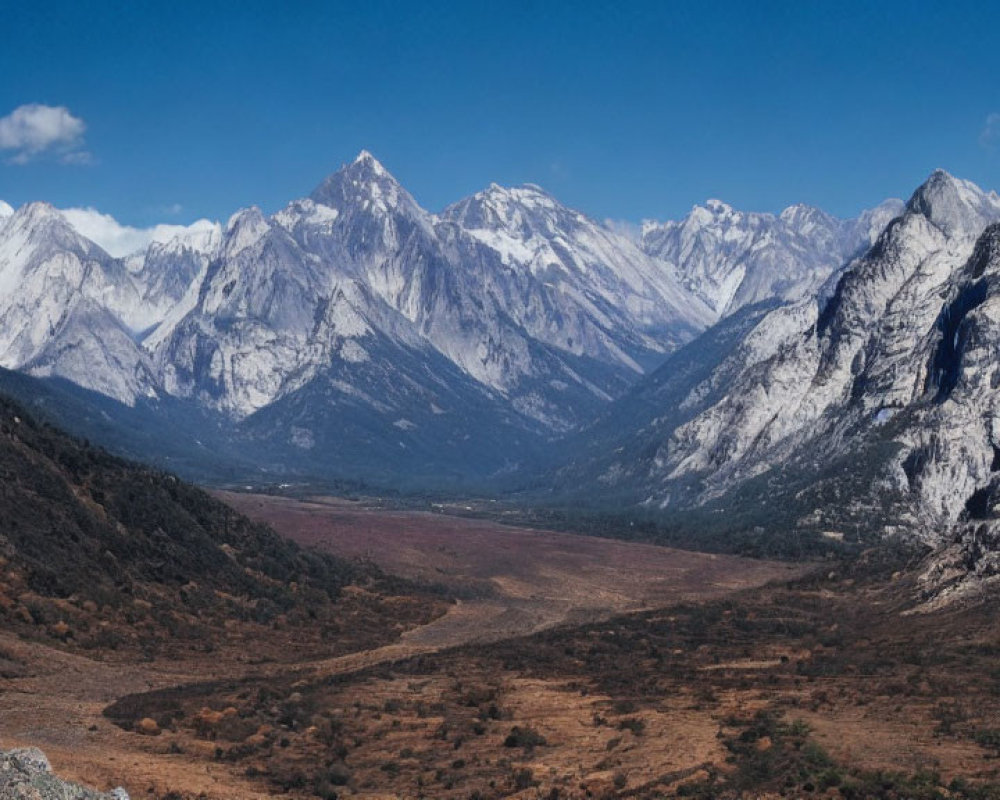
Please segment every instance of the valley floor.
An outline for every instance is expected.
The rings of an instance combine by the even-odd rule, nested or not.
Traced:
[[[614,614],[659,608],[690,600],[703,601],[773,581],[788,580],[809,570],[804,565],[701,553],[625,541],[516,527],[493,522],[420,511],[387,511],[336,498],[318,497],[303,501],[280,496],[216,492],[216,496],[250,518],[268,523],[278,532],[306,546],[316,547],[341,557],[370,559],[390,574],[441,587],[446,594],[460,599],[444,617],[402,637],[415,651],[506,639],[539,631],[555,626],[599,620]]]
[[[93,658],[5,635],[0,640],[0,746],[39,745],[62,776],[105,788],[121,784],[135,797],[232,799],[266,797],[530,798],[823,796],[834,797],[1000,797],[993,782],[1000,778],[1000,620],[990,607],[912,615],[908,574],[861,563],[848,571],[708,555],[411,512],[383,512],[328,498],[305,502],[270,497],[226,495],[224,499],[286,534],[341,555],[368,555],[389,571],[437,584],[460,600],[387,644],[348,653],[290,647],[279,628],[261,641],[147,661],[109,653]],[[135,729],[148,717],[157,735],[144,736]]]

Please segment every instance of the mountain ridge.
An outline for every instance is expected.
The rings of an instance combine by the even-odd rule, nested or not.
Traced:
[[[972,564],[989,554],[970,545],[980,527],[993,532],[997,431],[995,354],[1000,343],[996,297],[1000,292],[1000,198],[938,170],[913,194],[903,214],[890,223],[871,249],[845,268],[829,298],[818,297],[767,311],[725,353],[709,377],[681,386],[673,402],[689,414],[657,424],[664,411],[654,407],[604,444],[604,452],[565,467],[564,485],[613,486],[632,503],[661,508],[755,509],[757,524],[767,526],[767,509],[782,505],[802,530],[831,531],[870,538],[903,532],[935,547],[954,540]],[[649,391],[661,374],[655,373],[631,393]]]
[[[236,442],[248,436],[269,453],[264,468],[294,472],[326,441],[340,472],[352,465],[336,454],[378,452],[402,474],[415,463],[434,464],[457,476],[472,462],[483,477],[518,467],[549,440],[585,424],[674,351],[721,318],[704,296],[696,269],[652,255],[647,247],[564,205],[538,186],[489,187],[434,214],[424,210],[371,153],[365,152],[320,182],[311,194],[268,216],[254,206],[234,213],[224,227],[201,226],[119,260],[75,237],[63,253],[35,229],[36,270],[94,262],[89,272],[102,280],[90,291],[79,280],[60,297],[38,297],[30,303],[65,324],[40,330],[35,348],[23,354],[0,348],[0,366],[70,380],[131,406],[170,396],[218,414]],[[794,205],[781,215],[806,238],[871,223],[838,222],[816,210]],[[22,210],[0,223],[0,274],[17,266],[2,248]],[[830,280],[833,256],[821,265],[800,266],[809,287]],[[788,262],[788,242],[775,242],[771,262],[779,273]],[[761,238],[754,234],[738,245],[749,252]],[[775,226],[779,217],[743,215]],[[798,286],[799,275],[774,279]],[[336,429],[355,432],[338,442]],[[435,442],[452,455],[442,461]],[[29,315],[7,326],[25,327]]]

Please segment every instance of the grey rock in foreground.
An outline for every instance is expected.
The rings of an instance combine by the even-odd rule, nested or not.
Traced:
[[[0,800],[129,800],[129,796],[124,789],[117,788],[108,793],[98,792],[70,782],[64,781],[52,774],[49,762],[43,752],[36,748],[21,748],[0,753]]]

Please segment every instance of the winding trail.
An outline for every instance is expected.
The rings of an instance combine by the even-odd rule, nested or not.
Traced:
[[[439,584],[461,597],[442,617],[402,633],[396,643],[335,657],[255,664],[223,653],[193,654],[182,661],[113,663],[59,650],[0,632],[0,655],[25,666],[23,673],[0,679],[0,747],[41,746],[60,776],[106,790],[122,783],[134,798],[175,790],[216,800],[256,800],[276,796],[207,753],[172,753],[164,737],[145,737],[118,728],[101,715],[106,706],[123,696],[206,681],[343,675],[471,643],[487,643],[526,635],[559,625],[584,623],[685,602],[705,601],[770,582],[790,580],[810,567],[683,551],[643,544],[519,528],[428,513],[373,510],[325,497],[305,502],[273,497],[220,493],[222,499],[295,540],[345,557],[369,557],[390,573]]]

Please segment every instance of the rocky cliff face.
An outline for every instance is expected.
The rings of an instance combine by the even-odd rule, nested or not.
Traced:
[[[638,427],[657,431],[636,459],[635,433],[626,434],[621,457],[607,459],[598,471],[604,484],[633,487],[635,499],[653,505],[747,502],[750,486],[758,503],[793,496],[806,524],[834,529],[850,520],[869,529],[902,526],[934,545],[947,540],[954,524],[977,512],[991,514],[997,458],[996,386],[1000,385],[996,295],[1000,198],[938,170],[913,194],[902,215],[890,224],[870,250],[847,267],[828,301],[813,299],[768,311],[728,352],[711,374],[683,391],[676,404],[691,413],[660,429],[651,413]]]
[[[118,260],[79,234],[54,208],[35,203],[0,219],[0,284],[9,288],[0,304],[0,365],[40,377],[60,377],[153,415],[176,400],[215,420],[197,439],[238,443],[272,474],[400,475],[415,470],[487,476],[521,467],[553,437],[585,424],[674,351],[727,314],[760,300],[797,300],[818,289],[894,210],[891,203],[850,222],[794,205],[779,216],[740,213],[714,200],[679,223],[648,225],[640,242],[563,206],[537,186],[503,188],[495,185],[436,214],[428,213],[369,153],[364,153],[272,217],[255,208],[239,211],[224,228],[205,223]]]
[[[902,212],[903,204],[897,200],[889,200],[851,220],[838,219],[816,208],[801,204],[788,207],[779,215],[741,212],[718,200],[710,200],[704,205],[696,206],[684,220],[664,223],[645,222],[642,229],[641,245],[646,253],[678,266],[684,286],[703,299],[719,316],[725,316],[745,306],[774,299],[790,302],[800,301],[814,296],[827,280],[852,258],[870,247],[889,221]]]

